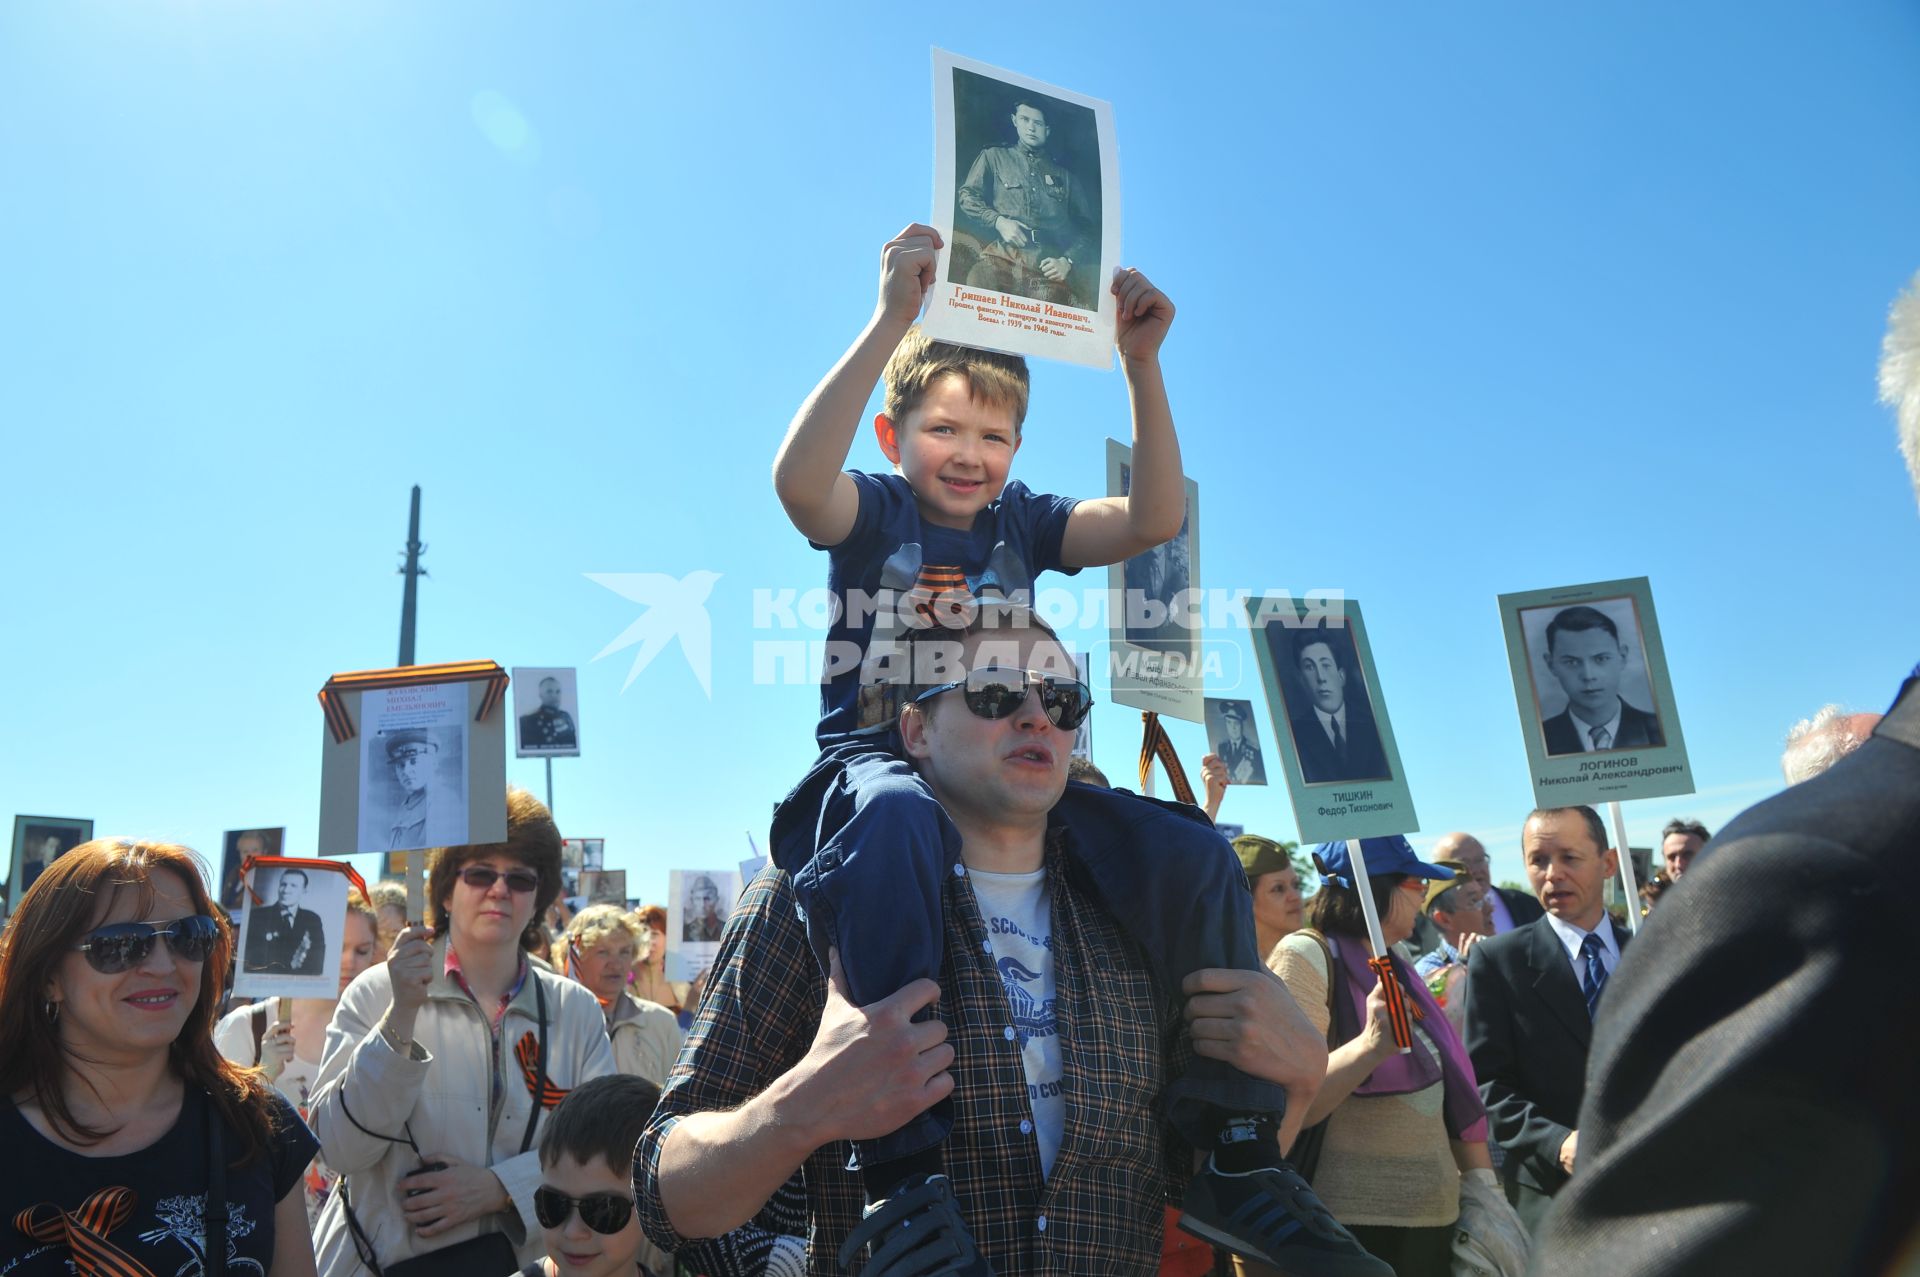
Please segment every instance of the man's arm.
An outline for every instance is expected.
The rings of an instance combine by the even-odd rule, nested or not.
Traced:
[[[1560,1162],[1561,1149],[1574,1130],[1541,1115],[1536,1104],[1517,1089],[1515,1082],[1519,1061],[1518,1046],[1513,1029],[1513,993],[1499,964],[1483,949],[1468,966],[1467,1028],[1466,1041],[1494,1140],[1531,1165],[1541,1185],[1556,1185],[1566,1174]]]
[[[935,229],[913,223],[883,247],[879,297],[875,311],[851,347],[801,405],[776,455],[772,473],[776,492],[793,525],[812,542],[830,546],[840,544],[852,530],[860,507],[854,482],[842,472],[867,401],[888,360],[918,314],[926,293],[935,283],[936,252],[944,243]]]
[[[1270,972],[1212,968],[1192,972],[1183,980],[1184,1010],[1195,1054],[1224,1061],[1253,1076],[1276,1083],[1286,1090],[1288,1101],[1279,1134],[1281,1148],[1290,1147],[1326,1074],[1328,1054],[1325,1038],[1298,1005],[1283,983]]]
[[[957,201],[962,212],[977,223],[985,230],[999,236],[998,222],[1002,219],[985,187],[991,172],[990,150],[982,150],[977,156],[958,192]]]
[[[1136,270],[1120,271],[1111,287],[1117,299],[1116,341],[1128,387],[1133,421],[1131,481],[1129,495],[1081,501],[1070,514],[1062,543],[1061,559],[1069,567],[1101,566],[1127,559],[1177,536],[1185,518],[1185,485],[1181,455],[1158,353],[1176,313],[1173,303]]]

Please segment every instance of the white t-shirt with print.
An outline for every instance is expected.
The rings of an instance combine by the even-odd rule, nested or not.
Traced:
[[[1049,1175],[1064,1132],[1065,1101],[1060,1088],[1063,1069],[1055,1011],[1056,988],[1051,943],[1050,891],[1044,868],[1030,873],[1008,874],[968,871],[987,932],[995,961],[1008,999],[1012,1025],[1027,1079],[1033,1126],[1044,1176]]]

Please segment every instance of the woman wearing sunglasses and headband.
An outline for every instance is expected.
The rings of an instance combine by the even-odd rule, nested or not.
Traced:
[[[600,1007],[590,991],[525,959],[521,941],[560,891],[561,839],[545,806],[523,790],[508,789],[508,839],[503,844],[450,847],[430,853],[429,926],[410,925],[400,933],[386,963],[367,972],[342,993],[312,1097],[311,1118],[328,1166],[344,1177],[322,1212],[314,1242],[322,1277],[427,1277],[510,1273],[544,1253],[533,1198],[541,1177],[535,1145],[540,1121],[575,1085],[615,1069]]]
[[[272,1277],[312,1277],[315,1268],[300,1183],[318,1145],[289,1104],[255,1072],[221,1058],[211,1033],[233,937],[202,885],[205,868],[191,851],[173,844],[106,839],[87,842],[50,863],[21,901],[0,945],[0,1150],[0,1271],[11,1277],[64,1277],[72,1272],[132,1275],[245,1271]]]

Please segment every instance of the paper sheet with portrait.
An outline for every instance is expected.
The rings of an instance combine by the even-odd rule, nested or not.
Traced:
[[[718,869],[670,870],[665,975],[672,981],[691,980],[711,966],[718,953],[721,934],[741,891],[741,877],[737,871]]]
[[[1217,663],[1221,653],[1203,645],[1204,612],[1200,568],[1200,504],[1197,484],[1188,478],[1185,482],[1186,511],[1179,533],[1171,540],[1108,568],[1108,615],[1110,631],[1109,687],[1112,703],[1196,723],[1204,722],[1204,684],[1209,660]],[[1132,449],[1109,438],[1107,445],[1108,496],[1128,496],[1132,479]]]
[[[1120,261],[1120,187],[1111,105],[1043,82],[934,49],[935,176],[932,223],[945,240],[921,324],[931,337],[968,346],[1105,368],[1112,367],[1116,304],[1108,284]]]
[[[344,930],[349,881],[344,864],[316,859],[253,866],[247,873],[243,908],[239,916],[238,955],[235,967],[234,993],[241,998],[290,997],[336,999],[340,994],[341,940]]]
[[[1594,805],[1695,792],[1648,578],[1642,577],[1505,594],[1498,599],[1533,792],[1537,806]]]
[[[461,845],[469,842],[467,780],[469,695],[467,683],[446,683],[369,689],[361,695],[359,727],[363,753],[361,762],[358,853],[372,853]]]

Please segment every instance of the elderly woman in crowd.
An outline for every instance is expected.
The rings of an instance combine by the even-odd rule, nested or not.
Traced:
[[[603,1007],[617,1069],[662,1087],[680,1049],[682,1036],[673,1010],[636,997],[627,990],[638,952],[638,939],[627,914],[616,906],[603,904],[587,907],[568,922],[565,938],[566,971],[593,993]]]
[[[322,1213],[314,1243],[323,1277],[391,1270],[401,1262],[428,1256],[409,1273],[512,1273],[543,1251],[532,1199],[541,1177],[533,1142],[540,1117],[579,1082],[614,1071],[601,1009],[585,989],[526,960],[524,936],[560,888],[560,837],[545,806],[523,790],[508,790],[506,842],[448,848],[431,853],[428,889],[430,923],[403,929],[387,962],[358,979],[342,996],[329,1032],[310,1114],[328,1165],[344,1177]]]
[[[1232,841],[1233,848],[1238,855],[1253,895],[1253,906],[1258,952],[1263,961],[1270,961],[1280,940],[1301,928],[1304,922],[1304,905],[1299,874],[1291,859],[1292,844],[1283,844],[1254,834],[1243,834]]]
[[[1296,1154],[1320,1144],[1310,1181],[1327,1206],[1373,1254],[1391,1264],[1400,1277],[1447,1277],[1451,1270],[1452,1227],[1460,1215],[1462,1174],[1478,1173],[1497,1198],[1486,1142],[1487,1121],[1466,1052],[1457,1033],[1420,980],[1397,958],[1392,959],[1413,1022],[1413,1051],[1399,1055],[1386,1019],[1386,997],[1368,960],[1372,956],[1345,842],[1318,848],[1323,881],[1308,909],[1308,927],[1281,941],[1272,966],[1309,1017],[1329,1034],[1328,1072],[1304,1119],[1325,1127],[1302,1134]],[[1420,862],[1403,838],[1364,839],[1361,845],[1385,942],[1390,947],[1411,935],[1428,879],[1449,877],[1450,871]]]
[[[0,1202],[5,1202],[6,1227],[0,1227],[0,1271],[12,1277],[63,1277],[75,1271],[92,1274],[251,1271],[269,1277],[311,1277],[315,1270],[301,1181],[317,1144],[291,1105],[255,1072],[220,1057],[211,1032],[233,938],[203,886],[204,867],[190,850],[173,844],[103,838],[83,844],[50,863],[23,898],[0,943],[0,1109]]]
[[[276,1022],[276,999],[236,1008],[220,1019],[214,1030],[215,1045],[226,1059],[246,1067],[260,1067],[265,1078],[305,1117],[337,999],[289,998],[289,1019]],[[377,918],[373,907],[356,889],[349,889],[340,957],[338,991],[343,993],[353,980],[379,960],[376,950]],[[309,1222],[316,1222],[333,1178],[317,1158],[304,1177]]]

